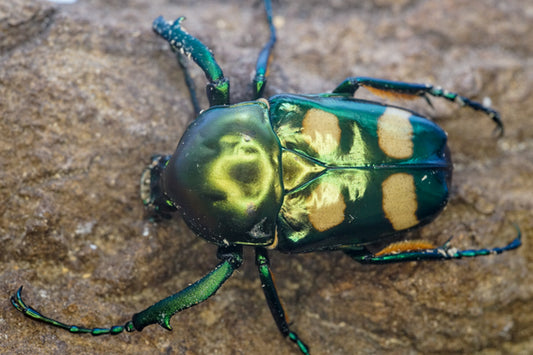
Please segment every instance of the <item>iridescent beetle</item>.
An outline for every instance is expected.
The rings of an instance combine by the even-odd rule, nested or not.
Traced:
[[[258,271],[267,302],[280,332],[296,343],[302,353],[309,354],[309,349],[290,328],[270,271],[267,249],[275,249],[285,253],[298,253],[329,250],[342,250],[357,261],[365,263],[383,263],[419,260],[453,259],[501,253],[521,246],[520,230],[515,240],[503,248],[458,251],[446,245],[437,248],[427,241],[396,242],[373,255],[366,248],[387,238],[429,222],[439,214],[447,202],[452,172],[452,166],[445,131],[419,114],[401,108],[352,98],[358,87],[364,87],[375,93],[409,98],[430,96],[443,98],[482,112],[489,116],[503,134],[503,125],[497,112],[481,104],[445,90],[431,86],[360,77],[347,78],[331,93],[308,95],[281,94],[267,99],[260,98],[264,89],[269,58],[276,39],[270,0],[264,0],[271,37],[258,57],[253,87],[253,101],[229,105],[229,84],[209,49],[181,28],[182,17],[171,23],[160,17],[153,22],[155,32],[169,42],[184,72],[197,118],[186,130],[174,154],[153,156],[151,165],[141,175],[141,194],[144,204],[163,215],[178,209],[192,230],[201,237],[217,245],[220,262],[211,272],[190,286],[136,314],[124,325],[105,328],[91,328],[69,325],[46,317],[24,303],[21,297],[22,286],[11,299],[13,306],[27,316],[75,333],[110,334],[140,330],[151,324],[159,324],[170,331],[170,318],[176,313],[202,302],[215,293],[242,263],[242,245],[255,246]],[[207,95],[211,107],[200,113],[193,84],[186,66],[186,57],[191,58],[204,72],[208,80]]]

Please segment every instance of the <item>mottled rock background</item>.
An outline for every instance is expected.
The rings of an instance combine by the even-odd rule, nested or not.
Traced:
[[[184,79],[166,44],[151,32],[151,21],[160,13],[169,19],[187,15],[186,28],[211,47],[232,84],[232,101],[246,100],[256,55],[268,36],[260,1],[211,1],[81,0],[69,6],[29,0],[0,0],[0,333],[1,353],[18,354],[280,354],[295,353],[294,345],[280,336],[265,303],[250,250],[245,253],[247,261],[212,300],[172,318],[172,333],[154,325],[139,333],[97,338],[75,335],[29,320],[10,307],[9,298],[21,284],[28,303],[58,319],[91,326],[122,324],[135,312],[195,281],[216,264],[215,247],[195,237],[179,218],[155,225],[146,218],[138,196],[139,175],[152,153],[172,152],[192,114]],[[448,131],[455,164],[454,186],[448,208],[434,223],[410,235],[442,243],[453,235],[453,245],[463,248],[504,245],[514,238],[513,222],[519,224],[524,234],[523,248],[503,255],[448,262],[415,262],[384,266],[361,266],[339,252],[289,256],[272,253],[272,263],[282,298],[297,332],[310,344],[314,354],[419,354],[434,353],[529,354],[533,352],[533,248],[530,241],[533,233],[533,40],[533,3],[521,0],[498,1],[440,0],[273,1],[279,37],[266,95],[284,92],[322,92],[331,90],[347,76],[360,75],[438,84],[478,100],[491,97],[493,106],[501,111],[507,134],[497,141],[492,134],[494,125],[483,115],[434,99],[434,110],[422,101],[398,102],[432,117]],[[201,72],[193,71],[201,94],[205,80]]]

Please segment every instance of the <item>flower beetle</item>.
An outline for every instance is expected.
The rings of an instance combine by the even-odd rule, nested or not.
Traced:
[[[342,250],[359,262],[378,263],[469,257],[503,252],[520,246],[520,236],[503,248],[458,251],[448,246],[436,247],[425,241],[393,243],[376,254],[369,252],[367,248],[405,231],[428,223],[439,214],[447,202],[452,171],[452,164],[443,130],[419,114],[397,107],[352,98],[361,85],[379,94],[413,97],[440,97],[485,113],[504,131],[498,112],[466,98],[431,86],[359,77],[347,79],[330,93],[307,95],[282,94],[266,99],[260,99],[265,85],[268,62],[276,39],[269,0],[265,2],[271,37],[259,56],[253,86],[253,101],[230,105],[229,84],[208,48],[181,28],[182,17],[171,24],[158,17],[154,23],[154,31],[169,42],[183,68],[197,117],[184,134],[174,155],[156,155],[141,177],[141,196],[145,205],[162,215],[178,210],[192,230],[201,237],[217,245],[220,264],[196,283],[136,314],[126,324],[105,328],[91,328],[69,325],[46,317],[24,303],[19,289],[11,300],[15,307],[29,317],[66,329],[73,333],[112,334],[143,329],[152,323],[171,329],[170,318],[176,313],[199,303],[213,295],[241,264],[243,245],[254,246],[256,253],[256,262],[266,299],[280,332],[295,342],[302,353],[309,354],[309,349],[289,326],[271,274],[267,249],[275,249],[287,253]],[[188,56],[202,69],[208,78],[207,95],[211,107],[200,113],[195,94],[186,65]]]

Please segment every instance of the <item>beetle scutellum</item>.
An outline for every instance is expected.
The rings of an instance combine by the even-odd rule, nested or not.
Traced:
[[[309,354],[309,349],[290,328],[270,271],[267,248],[287,253],[341,250],[359,262],[378,263],[461,258],[500,253],[520,246],[520,233],[507,247],[460,251],[448,246],[436,247],[426,241],[394,242],[374,255],[366,248],[387,238],[427,223],[438,215],[447,202],[452,166],[446,135],[440,127],[418,114],[403,108],[352,98],[359,86],[379,94],[409,97],[440,97],[482,112],[490,117],[503,133],[503,127],[498,112],[465,97],[431,86],[360,77],[348,78],[330,93],[307,95],[282,94],[265,99],[261,98],[265,86],[268,63],[276,38],[270,1],[266,0],[265,5],[271,37],[259,55],[253,85],[253,101],[230,105],[229,84],[208,48],[181,28],[182,17],[170,24],[160,17],[154,21],[154,31],[168,41],[185,73],[193,104],[198,116],[185,132],[174,155],[156,155],[141,177],[141,196],[145,205],[162,215],[178,210],[195,233],[218,246],[219,265],[196,283],[136,314],[126,324],[107,328],[91,328],[69,325],[44,316],[23,302],[20,289],[11,299],[13,306],[29,317],[76,333],[111,334],[137,330],[156,323],[170,330],[170,318],[176,313],[199,303],[212,296],[242,263],[242,245],[254,246],[256,253],[256,262],[266,299],[279,330],[295,342],[302,353]],[[185,62],[189,56],[205,73],[208,80],[207,95],[211,107],[201,113]]]

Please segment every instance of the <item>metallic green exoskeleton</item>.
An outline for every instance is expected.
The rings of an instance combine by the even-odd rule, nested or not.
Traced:
[[[23,302],[20,288],[10,300],[15,308],[30,317],[75,333],[112,334],[141,329],[155,323],[171,330],[169,320],[175,313],[200,303],[215,293],[242,263],[242,245],[255,246],[256,262],[266,299],[280,332],[295,342],[302,353],[309,354],[309,349],[290,328],[270,271],[267,249],[276,249],[287,254],[328,250],[342,250],[359,262],[379,263],[437,259],[451,259],[501,253],[519,247],[521,243],[520,232],[515,240],[501,248],[459,251],[446,245],[437,248],[427,241],[396,242],[373,254],[366,248],[390,237],[429,222],[439,214],[447,203],[452,172],[452,165],[445,132],[431,121],[406,109],[352,98],[358,87],[365,87],[374,93],[408,97],[440,97],[480,111],[489,116],[503,134],[503,126],[497,112],[465,97],[431,86],[360,77],[348,78],[330,93],[307,95],[282,94],[266,99],[260,98],[264,89],[269,58],[276,39],[270,1],[266,0],[265,5],[271,37],[259,55],[253,86],[253,101],[229,105],[229,83],[208,48],[181,28],[182,17],[172,23],[159,18],[154,21],[154,31],[168,41],[184,71],[197,117],[186,130],[174,154],[154,156],[141,177],[141,196],[145,205],[163,216],[178,209],[189,226],[197,235],[218,246],[219,265],[196,283],[136,314],[124,325],[105,328],[88,328],[66,324],[44,316]],[[186,58],[191,58],[204,72],[208,80],[207,94],[211,107],[200,113],[193,84],[186,65]]]

